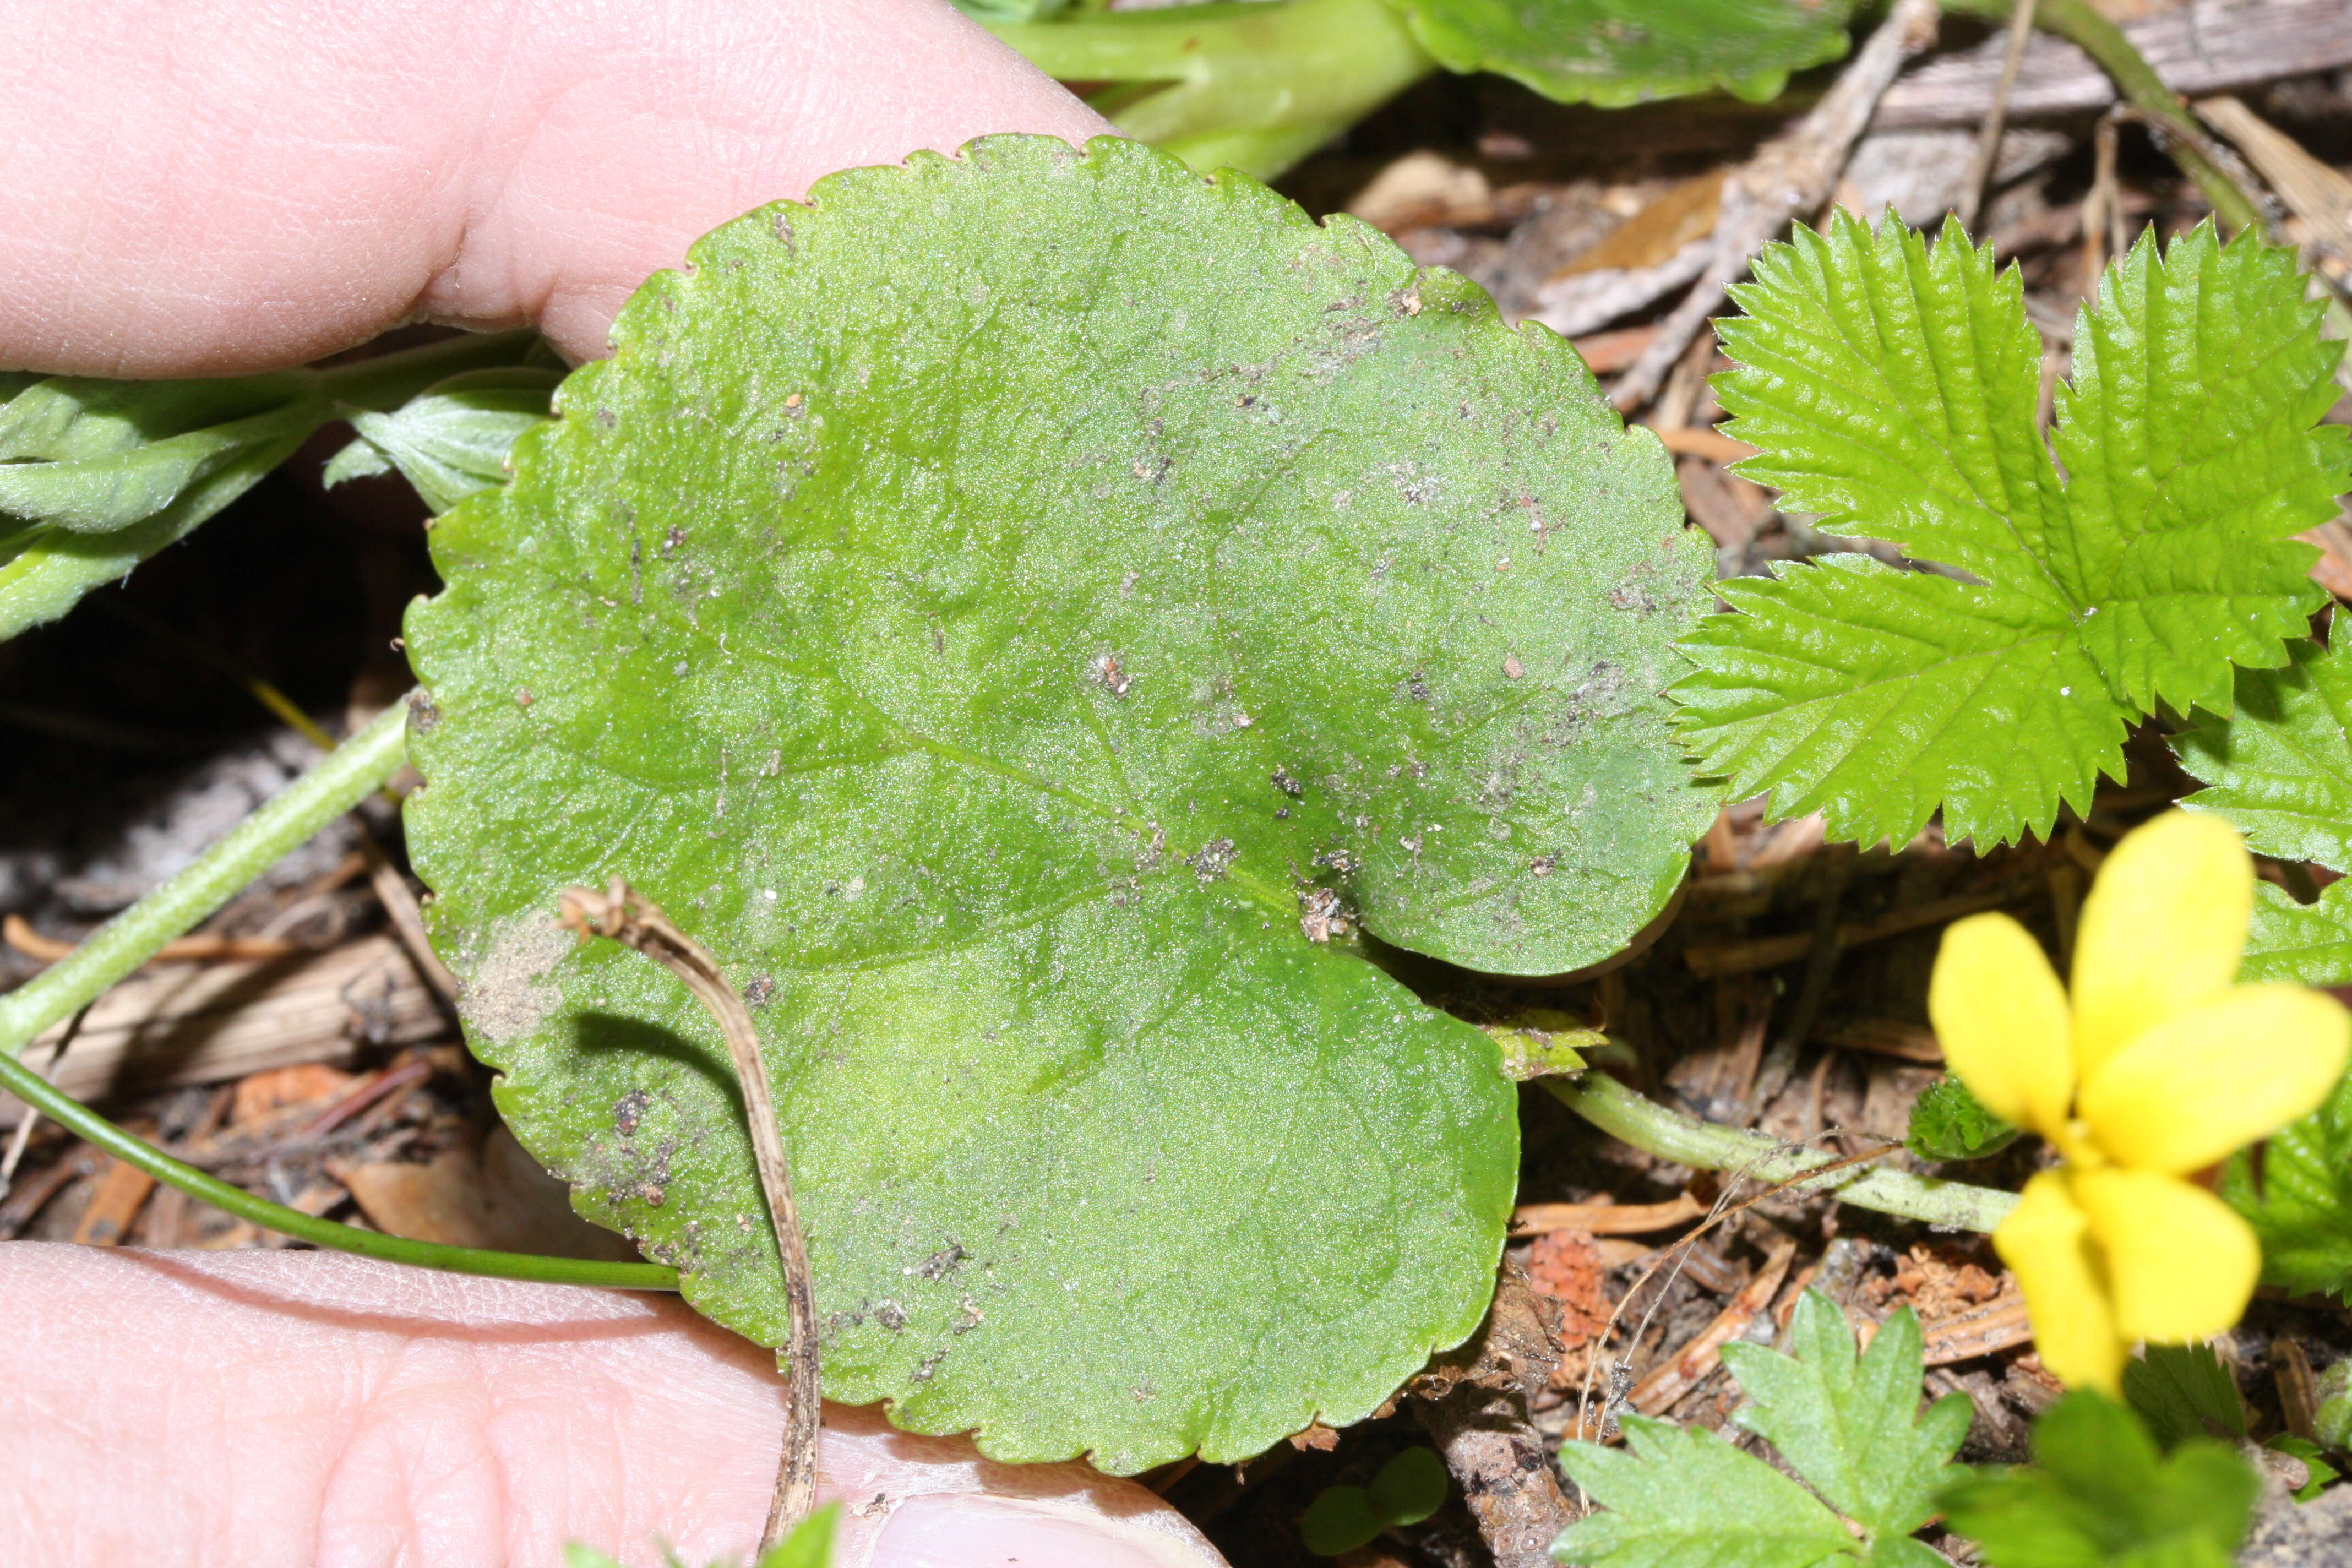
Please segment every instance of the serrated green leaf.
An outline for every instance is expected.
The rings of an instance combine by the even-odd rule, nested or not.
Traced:
[[[1861,1559],[1863,1544],[1848,1532],[1837,1515],[1801,1486],[1713,1432],[1637,1416],[1623,1418],[1627,1452],[1580,1441],[1564,1444],[1559,1453],[1562,1470],[1601,1508],[1568,1527],[1552,1544],[1555,1560],[1589,1568],[1680,1568],[1697,1563],[1711,1568],[1818,1568],[1822,1563]]]
[[[1741,472],[1780,488],[1792,509],[1819,512],[1827,531],[1886,540],[1975,579],[1964,582],[1834,557],[1725,588],[1738,615],[1712,618],[1684,644],[1699,668],[1675,687],[1685,734],[1738,794],[1769,790],[1778,816],[1823,809],[1837,837],[1906,839],[1940,805],[1948,836],[1992,843],[2047,830],[2061,802],[2085,810],[2099,774],[2121,777],[2121,738],[2157,702],[2227,710],[2233,666],[2277,666],[2319,597],[2291,534],[2329,516],[2346,471],[2342,432],[2310,428],[2334,395],[2329,373],[2341,346],[2322,342],[2290,255],[2246,237],[2222,247],[2202,227],[2160,257],[2145,238],[2103,285],[2099,310],[2083,315],[2076,384],[2062,395],[2057,443],[2071,475],[2063,487],[2032,422],[2039,346],[2022,314],[2019,281],[1954,228],[1932,247],[1891,217],[1877,233],[1846,216],[1769,250],[1738,296],[1748,316],[1720,328],[1738,368],[1717,379],[1731,433],[1762,449]]]
[[[2150,1345],[2126,1364],[2121,1383],[2126,1402],[2141,1416],[2159,1447],[2168,1449],[2191,1437],[2235,1438],[2246,1436],[2245,1414],[2234,1379],[2210,1344]]]
[[[2036,1422],[2032,1439],[2034,1464],[2005,1471],[1985,1470],[1964,1475],[1948,1486],[1941,1498],[1949,1527],[1976,1542],[1989,1568],[2227,1568],[2251,1521],[2258,1484],[2251,1468],[2230,1448],[2210,1440],[2190,1439],[2160,1459],[2153,1441],[2126,1408],[2093,1392],[2077,1390],[2053,1405]]]
[[[1906,1307],[1885,1321],[1867,1352],[1856,1358],[1854,1334],[1840,1308],[1818,1292],[1807,1290],[1791,1319],[1791,1353],[1782,1356],[1758,1345],[1727,1344],[1722,1354],[1749,1400],[1732,1419],[1768,1440],[1830,1504],[1879,1535],[1906,1536],[1927,1520],[1948,1465],[1968,1431],[1970,1405],[1965,1395],[1947,1395],[1921,1415],[1922,1338],[1916,1316]]]
[[[2238,977],[2242,984],[2284,982],[2334,987],[2352,985],[2352,880],[2340,880],[2326,887],[2314,905],[2301,905],[2281,889],[2267,883],[2259,884],[2248,943]]]
[[[405,477],[433,512],[446,512],[470,495],[505,481],[509,451],[520,436],[550,417],[550,399],[562,376],[555,370],[518,366],[467,372],[436,384],[391,413],[352,412],[348,417],[358,439],[330,463],[324,480],[329,486],[373,470],[350,455],[354,449],[370,450]]]
[[[1725,1346],[1724,1360],[1748,1398],[1733,1420],[1772,1444],[1811,1491],[1709,1433],[1628,1418],[1631,1456],[1583,1442],[1563,1445],[1559,1459],[1566,1473],[1608,1510],[1571,1525],[1552,1546],[1559,1562],[1613,1568],[1697,1563],[1736,1568],[1864,1559],[1875,1568],[1908,1568],[1927,1563],[1906,1540],[1928,1517],[1970,1418],[1966,1396],[1948,1395],[1921,1415],[1922,1341],[1916,1317],[1906,1308],[1883,1325],[1868,1351],[1857,1358],[1854,1332],[1835,1303],[1808,1289],[1791,1320],[1790,1354],[1742,1343]],[[1866,1528],[1867,1542],[1847,1531],[1840,1513]]]
[[[846,175],[717,230],[623,310],[614,356],[566,382],[557,420],[518,444],[513,483],[465,503],[433,531],[446,594],[411,613],[406,637],[433,703],[415,737],[409,838],[509,1123],[596,1218],[681,1268],[697,1306],[763,1343],[782,1339],[784,1305],[719,1042],[688,995],[634,954],[572,950],[548,922],[559,888],[622,872],[712,950],[755,997],[815,1275],[828,1392],[926,1432],[976,1430],[989,1453],[1133,1470],[1192,1451],[1238,1458],[1308,1423],[1357,1420],[1483,1315],[1517,1178],[1515,1099],[1489,1037],[1419,1003],[1353,949],[1344,925],[1475,968],[1548,973],[1604,956],[1664,906],[1717,797],[1689,784],[1656,692],[1706,591],[1662,451],[1621,426],[1565,343],[1502,324],[1486,296],[1347,219],[1321,227],[1252,181],[1209,182],[1137,143],[1013,137]]]
[[[1947,1076],[1930,1083],[1913,1104],[1905,1142],[1907,1148],[1921,1158],[1940,1161],[1984,1159],[2010,1146],[2021,1131],[1986,1109],[1958,1079]]]
[[[2278,1131],[2254,1150],[2240,1152],[2225,1163],[2217,1191],[2254,1229],[2263,1247],[2263,1281],[2295,1293],[2335,1292],[2352,1304],[2352,1078],[2347,1078],[2319,1109]]]
[[[1557,100],[1614,107],[1721,89],[1750,100],[1767,100],[1780,92],[1790,72],[1840,58],[1846,51],[1851,0],[1394,0],[1423,46],[1450,70],[1498,72]]]
[[[2244,833],[2255,851],[2286,860],[2316,862],[2340,872],[2352,871],[2352,662],[2307,641],[2292,646],[2290,664],[2276,670],[2239,670],[2234,684],[2234,712],[2225,719],[2201,712],[2171,742],[2182,766],[2208,786],[2185,799],[2186,806],[2220,812]]]

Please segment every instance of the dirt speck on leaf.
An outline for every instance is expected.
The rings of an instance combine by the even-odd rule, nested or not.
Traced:
[[[556,986],[545,977],[573,944],[572,940],[551,920],[533,913],[509,923],[494,936],[484,957],[466,977],[461,991],[461,1008],[468,1021],[494,1044],[501,1044],[537,1028],[561,999]]]

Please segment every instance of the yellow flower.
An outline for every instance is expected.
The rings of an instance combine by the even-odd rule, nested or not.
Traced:
[[[2299,986],[2233,984],[2252,910],[2253,864],[2235,832],[2214,816],[2171,811],[2127,835],[2105,862],[2078,921],[2071,999],[2037,942],[2016,921],[1996,912],[1958,921],[1946,931],[1930,984],[1929,1013],[1951,1069],[1989,1110],[2050,1140],[2065,1163],[2033,1177],[1992,1241],[2023,1289],[2042,1363],[2063,1382],[2116,1394],[2133,1342],[2193,1342],[2233,1325],[2250,1299],[2261,1267],[2257,1240],[2243,1220],[2205,1188],[2185,1178],[2315,1108],[2340,1079],[2352,1048],[2352,1019],[2332,997]]]

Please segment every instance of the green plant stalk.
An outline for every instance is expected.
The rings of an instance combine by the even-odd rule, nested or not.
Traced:
[[[14,1058],[0,1055],[0,1087],[105,1152],[180,1191],[256,1225],[322,1247],[446,1271],[533,1281],[628,1289],[677,1290],[677,1270],[656,1263],[633,1264],[503,1253],[407,1239],[318,1218],[249,1194],[157,1150],[60,1091]]]
[[[1578,1114],[1603,1131],[1654,1156],[1699,1168],[1740,1171],[1766,1184],[1789,1180],[1813,1167],[1833,1163],[1831,1155],[1791,1148],[1764,1134],[1698,1121],[1662,1107],[1599,1071],[1588,1071],[1576,1079],[1546,1079],[1543,1085]],[[1841,1202],[1941,1226],[1981,1231],[1991,1231],[2019,1201],[2015,1194],[1888,1169],[1864,1166],[1846,1169],[1824,1179],[1822,1189],[1832,1192]]]
[[[2252,199],[2203,152],[2205,132],[2180,99],[2164,82],[2119,26],[2084,0],[2038,0],[2036,26],[2063,37],[2088,53],[2108,74],[2125,100],[2169,129],[2166,150],[2181,169],[2197,183],[2221,224],[2231,231],[2262,227],[2261,216]],[[2012,0],[1945,0],[1945,9],[2005,21],[2013,10]]]
[[[1044,70],[1063,81],[1129,85],[1097,95],[1097,104],[1122,133],[1162,147],[1205,174],[1228,165],[1269,180],[1437,68],[1387,0],[1258,0],[1253,3],[1193,5],[1156,10],[1085,14],[1054,21],[992,25],[991,30]]]
[[[131,973],[167,942],[188,931],[284,855],[303,843],[389,778],[404,761],[405,699],[394,703],[179,873],[120,915],[38,976],[0,998],[0,1057],[13,1059],[43,1031],[79,1010]]]

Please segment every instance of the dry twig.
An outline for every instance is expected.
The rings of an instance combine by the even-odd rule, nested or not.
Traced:
[[[1827,199],[1850,151],[1902,63],[1934,42],[1937,12],[1937,0],[1898,0],[1886,21],[1869,39],[1831,89],[1790,136],[1767,143],[1724,189],[1706,268],[1618,385],[1612,398],[1622,413],[1640,407],[1655,396],[1662,382],[1765,244],[1780,234],[1792,219],[1818,209]]]
[[[2002,66],[1990,108],[1982,125],[1975,157],[1956,212],[1963,229],[1973,230],[1987,185],[1997,162],[2008,109],[2032,32],[2037,0],[2013,0]]]
[[[821,1398],[810,1271],[795,1209],[768,1075],[751,1014],[709,953],[672,924],[656,907],[615,876],[605,891],[575,886],[562,893],[558,922],[586,939],[599,935],[633,948],[674,972],[708,1008],[720,1027],[741,1088],[759,1181],[769,1208],[785,1277],[790,1327],[782,1357],[789,1382],[785,1441],[761,1546],[763,1552],[811,1510],[814,1498]]]

